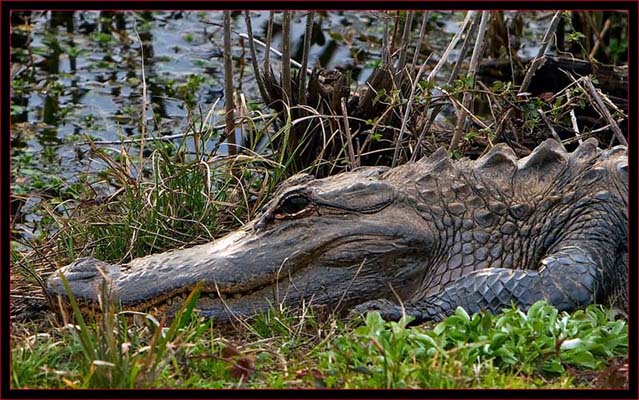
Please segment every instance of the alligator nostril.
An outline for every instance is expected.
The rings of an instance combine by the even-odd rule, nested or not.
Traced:
[[[270,212],[266,212],[262,217],[257,220],[254,226],[254,231],[258,232],[259,231],[263,230],[269,223],[273,221],[274,218]]]

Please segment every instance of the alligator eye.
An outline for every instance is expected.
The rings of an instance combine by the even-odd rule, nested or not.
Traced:
[[[297,214],[306,208],[310,204],[310,200],[304,196],[300,195],[293,195],[283,200],[278,208],[278,212],[282,214],[291,215]]]

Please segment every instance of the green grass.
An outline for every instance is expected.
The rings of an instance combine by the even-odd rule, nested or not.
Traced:
[[[537,302],[526,314],[512,307],[497,315],[481,313],[470,316],[461,309],[438,325],[407,327],[408,320],[384,322],[376,311],[359,321],[319,320],[308,312],[301,315],[286,311],[273,311],[255,318],[232,333],[217,327],[214,321],[200,318],[192,310],[198,295],[194,292],[169,326],[150,317],[117,312],[112,305],[103,310],[97,321],[87,321],[76,313],[75,324],[50,329],[48,333],[28,336],[15,335],[13,339],[11,385],[16,388],[269,388],[565,388],[603,386],[610,381],[606,367],[620,363],[627,352],[627,326],[625,321],[615,320],[611,312],[595,305],[569,315],[543,302]]]

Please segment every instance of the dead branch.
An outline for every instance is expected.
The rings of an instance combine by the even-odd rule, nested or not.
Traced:
[[[266,77],[270,77],[273,75],[271,74],[272,70],[270,64],[270,52],[271,46],[273,25],[275,12],[271,10],[269,14],[269,19],[267,25],[267,32],[266,41],[264,45],[267,50],[265,54],[264,61],[264,70]],[[255,42],[259,43],[258,41]]]
[[[424,40],[427,23],[428,21],[429,11],[424,11],[424,13],[417,43],[415,47],[415,53],[412,60],[411,71],[414,71],[417,65],[418,60],[421,50],[422,44]]]
[[[437,74],[446,62],[451,52],[454,48],[459,40],[463,32],[466,28],[470,20],[476,12],[474,11],[469,11],[466,16],[459,30],[453,37],[447,48],[442,56],[440,60],[437,64],[429,74],[426,80],[431,81]]]
[[[458,31],[451,40],[440,61],[431,72],[426,80],[430,81],[431,77],[435,77],[434,72],[442,67],[439,64],[446,60],[448,56],[467,27],[471,19],[475,20],[474,16],[479,15],[474,11],[468,11],[464,20]],[[430,111],[430,100],[426,107],[428,111],[427,121],[422,128],[417,141],[415,149],[411,157],[411,161],[415,161],[420,147],[426,132],[428,132],[434,121],[437,114],[441,111],[442,107],[440,106],[436,107],[433,111]],[[468,45],[463,45],[456,65],[448,81],[450,84],[456,77],[456,73],[460,70],[456,66],[461,64],[467,50]],[[464,43],[469,42],[468,37],[472,36],[472,31],[473,25],[467,34],[467,38]]]
[[[382,42],[382,64],[387,65],[391,64],[390,63],[389,37],[388,39],[389,32],[389,18],[387,15],[384,19],[384,32]]]
[[[405,22],[401,42],[401,46],[398,63],[396,68],[396,72],[400,71],[404,68],[406,60],[406,55],[409,44],[411,40],[411,31],[412,23],[414,16],[414,11],[408,11]]]
[[[353,144],[352,137],[348,120],[348,116],[346,104],[345,99],[341,97],[341,108],[343,116],[344,126],[344,131],[346,138],[346,143],[347,151],[352,168],[356,168],[358,165],[353,148]]]
[[[290,65],[291,58],[290,55],[290,33],[291,11],[285,11],[283,16],[282,31],[282,79],[283,99],[288,105],[292,104],[291,72]]]
[[[611,25],[611,20],[609,17],[605,22],[604,26],[603,26],[602,30],[597,37],[596,41],[591,52],[590,53],[589,58],[593,59],[598,50],[604,38],[604,37]]]
[[[269,95],[265,88],[264,83],[259,67],[256,52],[255,45],[255,41],[253,35],[251,19],[249,11],[245,11],[245,21],[247,29],[250,52],[251,52],[252,64],[258,87],[260,94],[266,103],[269,104],[271,100]]]
[[[306,84],[306,73],[311,44],[311,38],[314,15],[314,11],[309,11],[307,15],[307,19],[306,23],[304,40],[302,61],[298,87],[299,90],[298,101],[300,105],[306,105],[306,95],[307,91]]]
[[[602,99],[603,93],[601,96],[592,83],[590,79],[587,78],[583,80],[586,89],[589,95],[594,102],[595,108],[600,114],[604,118],[606,119],[609,124],[611,129],[620,143],[627,146],[627,141],[617,123],[612,116],[610,112],[604,103]]]
[[[411,87],[411,91],[408,100],[407,104],[406,109],[403,116],[402,123],[398,137],[396,142],[391,166],[395,168],[398,157],[402,139],[409,117],[412,105],[415,95],[416,88],[418,87],[419,81],[420,78],[430,57],[422,64],[415,78]]]
[[[560,137],[557,133],[554,128],[551,124],[550,121],[542,109],[537,109],[537,111],[540,115],[542,119],[549,129],[551,134],[559,143],[563,149],[565,151],[566,151],[565,146],[564,146]]]

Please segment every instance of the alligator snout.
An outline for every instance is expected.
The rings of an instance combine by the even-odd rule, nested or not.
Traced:
[[[107,263],[103,261],[88,257],[81,258],[53,273],[48,281],[47,288],[48,292],[62,294],[66,292],[61,275],[64,275],[74,296],[84,298],[97,299],[97,294],[101,291],[105,281],[109,282],[120,277],[120,266]]]

